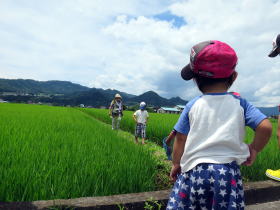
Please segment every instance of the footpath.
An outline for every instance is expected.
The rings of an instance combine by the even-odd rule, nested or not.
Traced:
[[[42,201],[24,202],[0,202],[0,209],[16,210],[27,209],[25,210],[50,209],[69,209],[73,210],[79,209],[83,210],[87,209],[98,210],[112,210],[141,209],[166,209],[166,205],[167,203],[170,190],[162,190],[164,191],[159,191],[139,193],[116,195],[112,196],[92,197],[88,197],[72,199],[63,199]],[[246,183],[244,184],[246,209],[251,210],[273,210],[280,209],[280,183],[271,180],[267,181]]]

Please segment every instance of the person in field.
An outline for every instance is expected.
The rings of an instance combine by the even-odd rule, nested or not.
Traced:
[[[118,130],[120,127],[120,122],[123,116],[123,105],[122,98],[120,94],[116,94],[110,105],[109,110],[109,115],[112,119],[112,130]]]
[[[243,98],[235,94],[227,92],[237,77],[236,67],[238,58],[235,52],[227,43],[213,40],[199,43],[191,48],[190,59],[190,63],[181,70],[181,75],[184,80],[194,80],[202,95],[196,97],[187,103],[174,128],[177,131],[175,141],[173,145],[172,168],[170,174],[170,178],[175,181],[174,186],[169,198],[167,209],[244,209],[244,193],[242,185],[242,178],[239,165],[244,164],[248,166],[252,165],[255,160],[258,153],[262,150],[269,140],[272,130],[272,125],[265,115]],[[255,135],[252,143],[248,145],[244,143],[245,130],[245,126],[248,126],[255,130]]]
[[[149,116],[149,115],[146,109],[146,104],[145,102],[141,102],[140,105],[140,109],[138,110],[133,114],[133,118],[136,123],[135,132],[135,143],[138,143],[138,137],[141,137],[142,139],[142,144],[145,144],[146,134],[146,126]]]
[[[275,57],[280,54],[280,34],[279,34],[274,38],[272,43],[273,47],[272,51],[270,52],[268,56],[271,57]],[[270,178],[271,178],[277,181],[280,181],[280,169],[276,170],[268,169],[266,171],[266,175]],[[280,147],[280,105],[279,103],[278,110],[278,123],[277,134],[279,149]]]

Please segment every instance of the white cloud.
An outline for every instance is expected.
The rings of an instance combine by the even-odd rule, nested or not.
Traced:
[[[238,0],[234,1],[220,0],[207,1],[201,0],[176,1],[158,0],[153,1],[119,0],[110,1],[106,0],[64,0],[58,1],[52,0],[44,1],[26,0],[15,2],[2,0],[0,10],[0,77],[11,78],[29,78],[41,80],[67,80],[86,85],[102,88],[112,88],[134,94],[140,94],[151,89],[167,97],[179,96],[188,99],[199,93],[192,82],[185,82],[181,80],[179,71],[188,61],[190,47],[198,42],[210,39],[217,39],[229,43],[237,52],[239,59],[237,69],[239,76],[236,82],[231,89],[237,91],[254,104],[263,106],[279,104],[279,92],[273,90],[280,89],[279,80],[280,58],[273,59],[266,57],[272,46],[271,40],[279,32],[278,21],[280,17],[280,1],[270,0]],[[151,18],[152,16],[170,10],[173,15],[184,17],[187,24],[179,28],[174,27],[171,22]]]

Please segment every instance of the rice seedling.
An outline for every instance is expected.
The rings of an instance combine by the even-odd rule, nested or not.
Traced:
[[[155,190],[155,184],[156,164],[151,152],[118,135],[106,125],[77,110],[69,108],[12,104],[0,104],[0,175],[1,179],[0,186],[0,201],[22,201],[70,198],[89,196],[98,196],[147,191]]]
[[[271,138],[268,144],[263,151],[258,154],[257,159],[253,165],[249,167],[245,166],[241,166],[241,170],[246,182],[247,181],[255,181],[266,180],[265,172],[267,168],[274,169],[280,169],[279,163],[280,161],[280,156],[276,133],[277,129],[277,120],[271,119],[273,127],[273,133]],[[177,121],[180,115],[172,114],[163,114],[149,113],[150,117],[147,127],[147,135],[149,139],[161,145],[161,139],[169,134],[172,129]],[[82,111],[87,113],[92,116],[109,124],[111,123],[110,119],[108,115],[108,110],[88,109],[81,109]],[[133,112],[125,111],[124,113],[124,117],[121,123],[121,128],[128,131],[132,133],[134,132],[134,124],[132,117]],[[254,132],[251,128],[247,127],[246,130],[245,142],[249,143],[253,140]]]

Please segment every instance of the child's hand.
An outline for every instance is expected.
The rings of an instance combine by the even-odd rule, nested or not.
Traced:
[[[258,152],[253,148],[252,149],[251,143],[249,146],[248,144],[250,155],[247,159],[243,164],[243,165],[250,166],[253,164],[257,156]]]
[[[181,168],[179,164],[175,164],[177,165],[173,165],[170,173],[170,178],[174,183],[176,181],[178,174],[182,173],[181,172]]]

